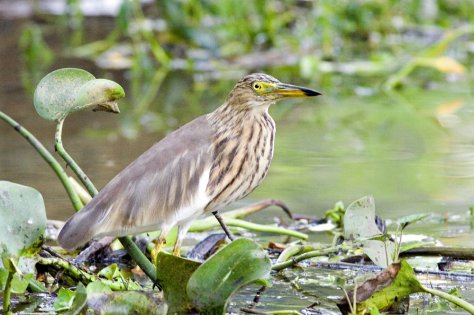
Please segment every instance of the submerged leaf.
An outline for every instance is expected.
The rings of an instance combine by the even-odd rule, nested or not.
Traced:
[[[62,68],[54,71],[45,76],[40,82],[35,90],[34,99],[34,105],[39,115],[45,119],[58,121],[63,119],[72,112],[88,109],[106,111],[118,113],[119,111],[116,101],[125,95],[123,88],[118,84],[112,81],[104,79],[97,79],[91,74],[84,70],[72,68]]]
[[[33,188],[6,181],[0,181],[0,256],[9,256],[34,255],[39,249],[42,242],[47,220],[43,198],[39,192]]]
[[[248,239],[241,238],[234,241],[219,251],[208,260],[201,265],[191,276],[187,285],[187,292],[189,297],[199,309],[201,313],[220,314],[224,312],[228,301],[231,295],[241,287],[245,285],[259,280],[268,278],[271,270],[271,265],[270,260],[265,251],[260,248],[258,244]]]

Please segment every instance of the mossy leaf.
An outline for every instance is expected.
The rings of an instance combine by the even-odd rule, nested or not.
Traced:
[[[0,256],[5,257],[32,256],[38,251],[42,242],[47,220],[43,198],[39,192],[33,188],[6,181],[0,181]]]

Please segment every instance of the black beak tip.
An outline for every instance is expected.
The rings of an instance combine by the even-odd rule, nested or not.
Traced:
[[[308,89],[304,88],[306,89],[302,89],[302,90],[306,96],[318,96],[323,94],[319,92],[314,90]]]

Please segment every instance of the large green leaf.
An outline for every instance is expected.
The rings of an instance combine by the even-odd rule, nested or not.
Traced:
[[[35,254],[42,242],[47,220],[43,198],[39,192],[33,188],[6,181],[0,181],[0,256],[7,257]]]
[[[97,79],[91,74],[84,70],[72,68],[62,68],[54,71],[45,76],[39,83],[35,91],[34,98],[34,105],[39,115],[44,118],[50,120],[62,120],[69,114],[76,111],[88,109],[109,111],[114,112],[119,112],[116,101],[125,95],[123,88],[113,81],[102,79]]]
[[[268,278],[271,270],[271,265],[270,260],[265,251],[260,248],[258,244],[248,239],[241,238],[234,241],[219,251],[199,267],[191,276],[187,285],[187,293],[189,297],[198,308],[202,314],[223,314],[225,310],[227,303],[232,294],[240,288],[245,285],[259,280]]]
[[[157,261],[157,280],[163,290],[165,299],[168,305],[170,314],[185,314],[190,312],[196,308],[188,297],[186,290],[186,285],[193,272],[200,266],[200,262],[195,261],[171,255],[162,251],[158,254]]]

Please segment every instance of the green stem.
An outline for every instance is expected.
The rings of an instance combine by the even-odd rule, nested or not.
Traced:
[[[26,129],[13,119],[6,114],[0,110],[0,118],[10,125],[26,139],[35,149],[41,156],[51,167],[58,177],[63,185],[76,211],[80,210],[83,206],[83,205],[76,192],[70,183],[67,174],[56,159],[52,155],[43,145],[43,144]]]
[[[437,296],[446,300],[462,308],[471,314],[474,314],[474,305],[471,304],[464,300],[460,298],[445,292],[423,286],[421,286],[424,291],[433,295]]]
[[[89,273],[83,270],[82,270],[71,264],[66,260],[58,258],[49,258],[39,257],[37,264],[45,266],[51,266],[58,267],[66,271],[68,275],[75,279],[75,280],[80,281],[85,285],[91,282],[99,281],[110,287],[113,291],[134,290],[140,290],[143,288],[136,283],[132,281],[125,282],[123,279],[116,280],[100,279]]]
[[[290,260],[283,262],[274,264],[272,267],[272,270],[278,271],[292,266],[296,263],[303,260],[315,257],[321,256],[325,256],[331,254],[336,253],[343,247],[339,246],[334,246],[336,247],[323,248],[325,249],[316,250],[304,253],[300,255],[292,257]]]
[[[126,250],[130,255],[136,262],[148,277],[155,283],[158,283],[156,278],[157,272],[155,266],[151,263],[141,251],[136,244],[132,241],[130,237],[122,237],[118,239]]]
[[[97,195],[98,191],[88,177],[79,166],[75,161],[67,152],[64,148],[62,142],[62,131],[64,119],[60,119],[58,122],[56,131],[55,140],[55,149],[58,153],[65,161],[71,168],[72,170],[85,186],[89,193],[93,196]]]
[[[225,223],[230,226],[238,227],[259,232],[273,233],[291,236],[304,240],[308,238],[308,235],[300,232],[279,227],[272,225],[266,225],[258,224],[238,219],[232,219],[226,218]],[[212,217],[208,217],[208,218],[196,221],[192,224],[189,230],[191,232],[197,232],[207,230],[213,227],[219,226],[219,223]]]
[[[11,285],[14,273],[16,272],[9,269],[8,271],[8,275],[6,280],[5,287],[3,295],[3,310],[5,314],[13,314],[10,309],[11,303],[10,305],[11,293]]]
[[[276,262],[277,263],[281,263],[287,261],[292,257],[299,254],[311,251],[313,251],[316,249],[312,246],[306,245],[293,245],[295,246],[290,246],[285,249],[279,256]]]

